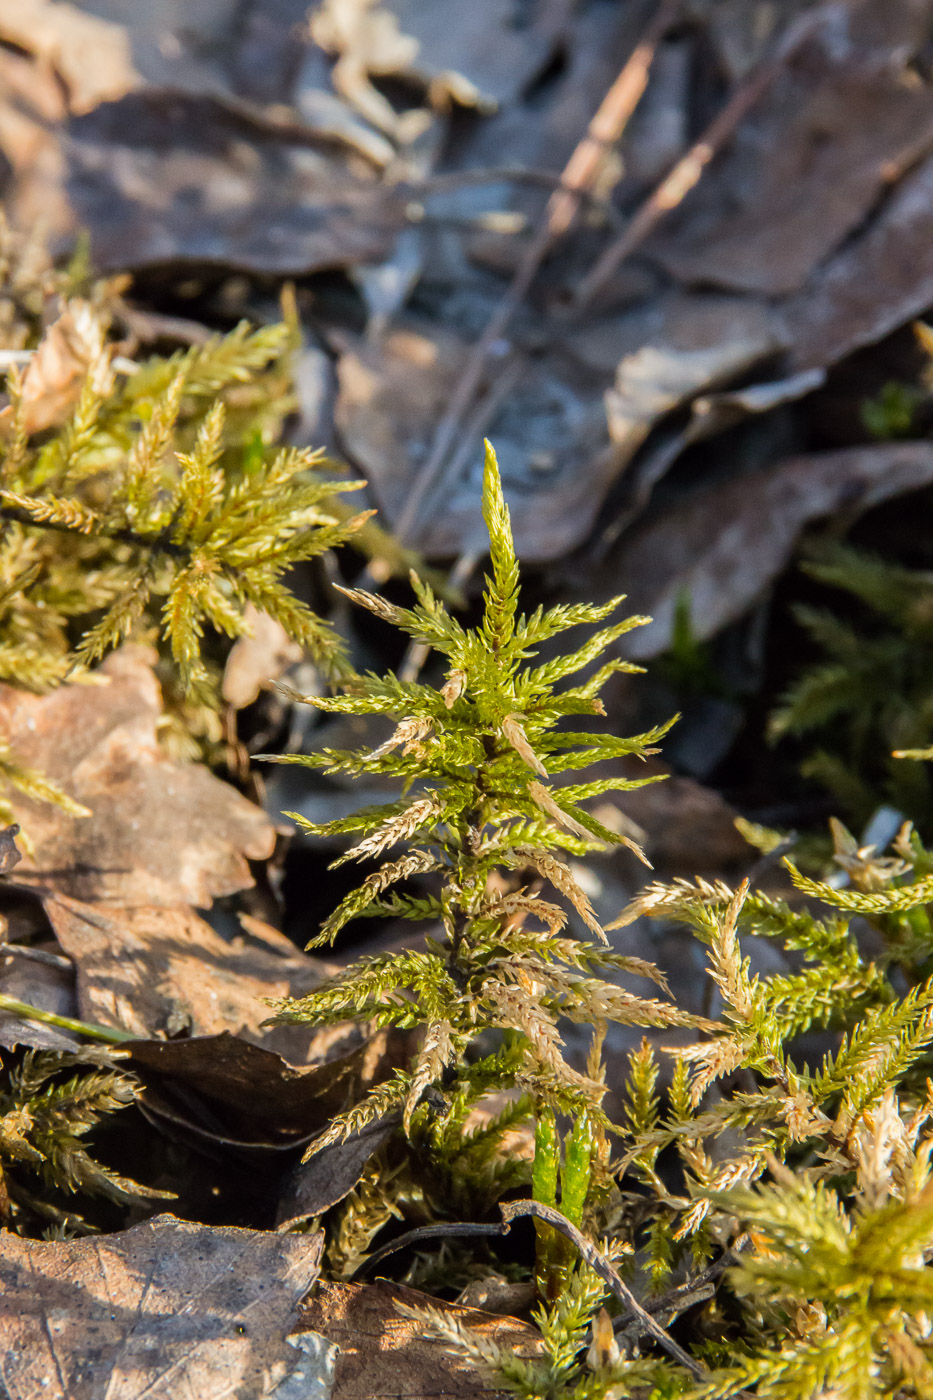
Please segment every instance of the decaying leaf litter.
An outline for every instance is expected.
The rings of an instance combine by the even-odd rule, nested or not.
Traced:
[[[647,660],[669,652],[688,596],[691,646],[725,632],[726,666],[741,689],[771,591],[811,523],[852,518],[933,481],[928,442],[871,442],[857,411],[897,366],[919,366],[907,327],[933,303],[928,231],[933,130],[928,68],[933,12],[927,3],[584,5],[323,2],[149,7],[127,22],[124,6],[8,0],[0,16],[0,144],[5,214],[64,253],[85,233],[94,267],[136,279],[113,319],[125,359],[196,343],[240,318],[275,320],[280,281],[295,282],[302,340],[294,358],[298,438],[347,460],[385,524],[470,591],[486,546],[478,506],[482,436],[496,441],[521,558],[540,567],[542,595],[601,600],[621,590],[656,622],[627,640],[626,656]],[[101,1394],[102,1376],[129,1394],[213,1393],[238,1367],[243,1394],[376,1394],[386,1372],[368,1358],[402,1326],[377,1285],[330,1285],[299,1321],[291,1312],[317,1272],[318,1235],[269,1235],[274,1226],[312,1220],[364,1178],[369,1153],[343,1152],[300,1169],[301,1149],[330,1118],[403,1063],[411,1049],[394,1038],[264,1027],[266,998],[303,994],[335,967],[298,951],[317,922],[324,858],[283,833],[283,807],[326,822],[359,796],[333,779],[247,776],[250,750],[360,742],[359,725],[310,720],[260,685],[283,671],[304,691],[320,681],[283,637],[268,630],[227,662],[225,759],[214,775],[159,749],[166,726],[151,657],[137,647],[113,654],[97,681],[39,695],[3,688],[4,742],[93,814],[76,818],[16,796],[12,814],[29,839],[25,857],[7,876],[1,992],[71,1025],[3,1017],[3,1045],[72,1052],[96,1040],[137,1076],[136,1103],[123,1109],[144,1146],[113,1168],[178,1198],[168,1207],[202,1225],[132,1221],[165,1206],[139,1196],[135,1214],[30,1219],[29,1231],[104,1228],[102,1239],[39,1243],[5,1237],[10,1350],[26,1349],[43,1375],[3,1374],[9,1393]],[[661,872],[722,874],[752,865],[724,799],[703,785],[735,737],[736,696],[689,707],[677,778],[613,800],[614,819],[644,843]],[[32,373],[33,432],[47,430],[69,411],[90,357],[80,310],[28,289],[3,289],[4,349]],[[162,1322],[142,1319],[86,1356],[87,1305],[53,1296],[73,1270],[84,1285],[112,1249],[130,1281],[201,1244],[220,1261],[207,1336],[198,1342],[197,1283],[172,1275]],[[679,936],[633,929],[623,950],[667,964],[678,1003],[695,1006],[701,967]],[[275,1246],[267,1271],[282,1294],[241,1339],[243,1259]],[[642,876],[609,856],[593,863],[591,896],[610,919]],[[409,1393],[425,1393],[438,1361],[401,1332]],[[336,611],[366,665],[381,667],[387,640]],[[410,929],[391,923],[332,959],[410,945]],[[17,1320],[23,1278],[44,1280],[35,1315]],[[320,1331],[361,1358],[356,1368],[318,1347]],[[63,1338],[46,1354],[28,1339],[50,1328]],[[709,842],[678,847],[676,821]]]

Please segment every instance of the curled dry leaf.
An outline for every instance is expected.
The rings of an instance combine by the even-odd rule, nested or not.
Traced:
[[[252,944],[241,936],[227,941],[190,908],[119,907],[87,904],[62,896],[47,899],[45,908],[60,944],[76,966],[78,1002],[81,1018],[142,1036],[212,1035],[227,1030],[282,1053],[298,1064],[307,1059],[313,1032],[297,1027],[260,1028],[269,1014],[265,999],[304,995],[330,973],[327,965],[293,950],[290,956]]]
[[[642,342],[629,353],[623,353],[616,368],[614,383],[605,396],[608,431],[619,471],[629,462],[655,425],[675,409],[735,379],[784,347],[784,335],[775,315],[752,301],[716,296],[674,295],[666,300],[644,328]],[[603,328],[609,349],[614,338],[626,339],[640,324],[642,317],[616,317]],[[596,349],[582,332],[577,334],[575,348],[585,362],[597,359]]]
[[[511,0],[477,0],[466,6],[455,0],[434,0],[427,6],[417,0],[389,0],[385,7],[397,17],[403,34],[416,42],[406,72],[430,85],[431,95],[440,98],[447,96],[466,104],[481,102],[486,105],[515,101],[546,66],[562,36],[559,18],[532,10],[517,27]]]
[[[283,1384],[298,1369],[308,1379],[307,1353],[288,1342],[299,1303],[319,1273],[321,1234],[280,1235],[241,1229],[201,1227],[163,1215],[122,1233],[71,1241],[29,1241],[4,1232],[0,1237],[0,1348],[5,1391],[11,1400],[93,1400],[106,1394],[129,1400],[175,1400],[186,1395],[212,1400],[236,1394],[242,1400],[289,1394]],[[320,1370],[326,1374],[327,1348],[319,1348]]]
[[[277,1206],[276,1225],[278,1229],[292,1229],[299,1224],[313,1219],[345,1198],[359,1181],[369,1160],[399,1127],[402,1117],[396,1112],[367,1124],[360,1132],[340,1143],[333,1143],[300,1163],[286,1182]]]
[[[0,16],[0,39],[32,54],[57,72],[67,90],[70,111],[77,113],[89,111],[99,103],[121,97],[141,80],[132,63],[130,38],[124,26],[88,12],[77,5],[56,0],[4,0]]]
[[[376,0],[325,0],[311,12],[310,35],[322,49],[337,56],[331,79],[335,88],[353,109],[377,128],[401,143],[410,142],[424,131],[430,119],[426,113],[414,111],[397,114],[389,101],[372,83],[372,77],[386,77],[405,73],[418,51],[417,41],[401,32],[396,16]]]
[[[399,1313],[398,1304],[415,1308],[429,1306],[472,1329],[485,1339],[530,1359],[541,1351],[540,1334],[526,1323],[473,1309],[449,1305],[410,1288],[386,1282],[368,1284],[320,1284],[301,1314],[306,1325],[338,1346],[332,1400],[398,1400],[432,1400],[441,1395],[452,1400],[474,1400],[480,1396],[498,1400],[502,1393],[493,1389],[462,1358],[437,1343],[425,1339],[423,1326]]]
[[[417,108],[398,115],[371,79],[393,77],[423,83],[432,104],[439,107],[454,102],[491,109],[497,102],[517,99],[526,85],[545,67],[557,40],[557,25],[533,15],[517,29],[510,0],[477,0],[467,8],[453,0],[433,0],[430,6],[403,0],[327,0],[312,11],[310,31],[317,44],[338,58],[332,73],[333,86],[360,115],[401,143],[411,142],[429,126],[430,114]]]
[[[0,685],[0,736],[11,745],[21,766],[36,769],[92,810],[92,817],[77,820],[55,808],[14,794],[12,804],[18,820],[29,830],[33,849],[18,868],[18,880],[88,902],[103,901],[126,905],[210,905],[211,901],[252,884],[247,861],[268,857],[274,843],[274,827],[262,811],[199,765],[183,765],[169,760],[158,747],[157,728],[162,711],[159,687],[151,668],[152,654],[142,647],[126,647],[108,658],[97,673],[106,685],[68,685],[41,697]]]
[[[863,510],[933,482],[933,445],[925,441],[859,447],[787,459],[750,476],[748,472],[691,495],[671,510],[633,530],[614,551],[607,594],[620,577],[631,581],[630,605],[651,615],[653,621],[626,638],[626,654],[638,661],[663,653],[671,644],[678,600],[686,593],[691,602],[691,624],[698,639],[706,639],[747,611],[786,565],[805,525],[842,507]]]

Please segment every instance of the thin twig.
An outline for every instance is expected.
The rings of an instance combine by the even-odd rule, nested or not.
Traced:
[[[711,1287],[727,1269],[736,1263],[736,1253],[727,1249],[722,1256],[695,1275],[656,1298],[648,1300],[644,1305],[647,1312],[656,1317],[666,1314],[677,1314],[706,1296],[705,1290]],[[618,1335],[626,1341],[635,1341],[643,1332],[640,1319],[631,1319],[617,1326]]]
[[[60,969],[71,970],[74,966],[71,959],[42,949],[20,944],[13,942],[1,942],[0,947],[0,956],[7,956],[16,955],[31,961]]]
[[[369,1273],[384,1259],[394,1253],[412,1244],[431,1239],[444,1239],[457,1236],[503,1235],[505,1231],[501,1225],[480,1223],[463,1222],[422,1226],[409,1231],[386,1244],[364,1259],[350,1277],[350,1282],[355,1282]]]
[[[561,179],[562,187],[550,199],[542,221],[528,246],[512,280],[470,354],[447,409],[435,433],[430,452],[413,483],[406,505],[396,524],[397,537],[405,543],[419,522],[424,505],[441,480],[450,448],[459,436],[461,423],[480,386],[491,351],[503,337],[512,317],[524,300],[555,236],[550,223],[555,216],[565,228],[583,199],[583,183],[595,171],[595,145],[604,139],[601,133],[609,129],[609,117],[604,109],[609,105],[619,138],[644,89],[639,76],[646,71],[646,45],[653,51],[674,16],[675,6],[665,4],[641,43],[635,49],[611,87],[587,133],[571,157]]]
[[[145,343],[160,339],[167,339],[191,346],[205,345],[211,338],[211,331],[200,322],[191,319],[123,305],[118,312],[119,318],[131,336]]]
[[[662,1348],[697,1379],[707,1379],[707,1370],[678,1345],[638,1300],[609,1261],[572,1223],[556,1209],[534,1200],[522,1200],[499,1205],[506,1232],[516,1218],[529,1216],[546,1221],[572,1242],[585,1262],[606,1284],[618,1300]]]
[[[609,245],[580,284],[574,300],[574,310],[579,311],[589,305],[622,264],[652,232],[665,215],[678,206],[698,182],[706,167],[731,136],[752,107],[760,100],[795,52],[826,21],[827,7],[822,7],[801,17],[789,27],[771,56],[760,63],[748,78],[736,91],[700,137],[680,159],[637,211],[623,234]]]
[[[679,8],[678,0],[665,0],[637,46],[608,90],[590,124],[586,136],[577,146],[563,172],[561,186],[549,203],[547,213],[548,231],[553,239],[569,229],[607,151],[619,141],[647,86],[651,67],[657,47],[674,22]]]
[[[481,186],[487,184],[513,184],[545,189],[557,196],[576,192],[581,204],[617,226],[621,224],[622,218],[619,209],[604,196],[595,194],[589,189],[576,190],[567,182],[566,172],[550,171],[542,168],[515,166],[502,166],[443,172],[431,175],[419,180],[407,180],[396,188],[407,194],[411,194],[413,202],[467,186]]]

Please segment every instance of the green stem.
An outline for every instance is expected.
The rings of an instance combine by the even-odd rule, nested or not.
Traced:
[[[595,1137],[594,1124],[589,1114],[584,1110],[578,1118],[574,1127],[565,1139],[561,1197],[561,1211],[570,1222],[579,1228],[582,1223],[584,1209],[589,1192],[591,1177],[591,1160]]]
[[[116,1045],[138,1039],[137,1035],[121,1030],[109,1028],[53,1013],[0,993],[0,1011],[13,1015],[21,1019],[40,1023],[78,1034],[88,1039],[97,1040]]]
[[[555,1115],[549,1107],[541,1105],[538,1110],[535,1126],[535,1152],[532,1171],[532,1195],[534,1200],[550,1208],[556,1205],[560,1157],[560,1138]],[[549,1223],[535,1218],[534,1225],[536,1237],[535,1282],[538,1298],[543,1302],[553,1302],[558,1295],[561,1281],[560,1261],[559,1256],[563,1240]]]
[[[533,1165],[532,1198],[550,1206],[556,1205],[560,1147],[560,1142],[555,1115],[551,1109],[543,1107],[538,1110],[535,1128],[535,1152]]]

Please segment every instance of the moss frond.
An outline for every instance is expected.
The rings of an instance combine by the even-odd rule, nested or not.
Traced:
[[[523,894],[521,885],[492,896],[513,871],[544,878],[601,942],[605,937],[592,907],[563,857],[627,841],[594,819],[585,804],[606,792],[639,784],[616,769],[586,783],[559,785],[552,775],[597,764],[615,764],[649,751],[668,725],[624,741],[599,732],[556,728],[563,713],[600,714],[598,690],[612,672],[611,664],[579,688],[570,679],[610,651],[641,618],[628,618],[584,637],[575,650],[535,666],[532,642],[608,617],[612,608],[560,608],[519,617],[519,576],[507,508],[493,448],[487,443],[482,507],[491,543],[482,619],[474,630],[465,630],[426,584],[413,579],[417,603],[408,609],[361,590],[344,590],[348,598],[444,656],[448,673],[438,688],[390,677],[355,676],[338,695],[310,700],[328,713],[383,715],[393,723],[390,737],[372,750],[336,751],[288,760],[347,774],[375,773],[394,780],[408,796],[323,825],[301,824],[318,836],[353,833],[358,839],[334,864],[395,855],[347,895],[311,940],[314,946],[336,935],[350,920],[384,908],[441,918],[445,941],[431,941],[426,952],[362,961],[297,1003],[282,1004],[279,1019],[322,1023],[350,1015],[427,1031],[406,1091],[405,1123],[410,1128],[424,1090],[441,1087],[447,1068],[485,1028],[517,1033],[526,1060],[512,1074],[536,1076],[543,1101],[598,1104],[603,1089],[565,1064],[557,1018],[648,1026],[699,1023],[673,1006],[622,989],[605,976],[657,971],[630,965],[596,946],[557,938],[568,918],[560,905]],[[416,878],[432,891],[427,899],[396,887]]]

